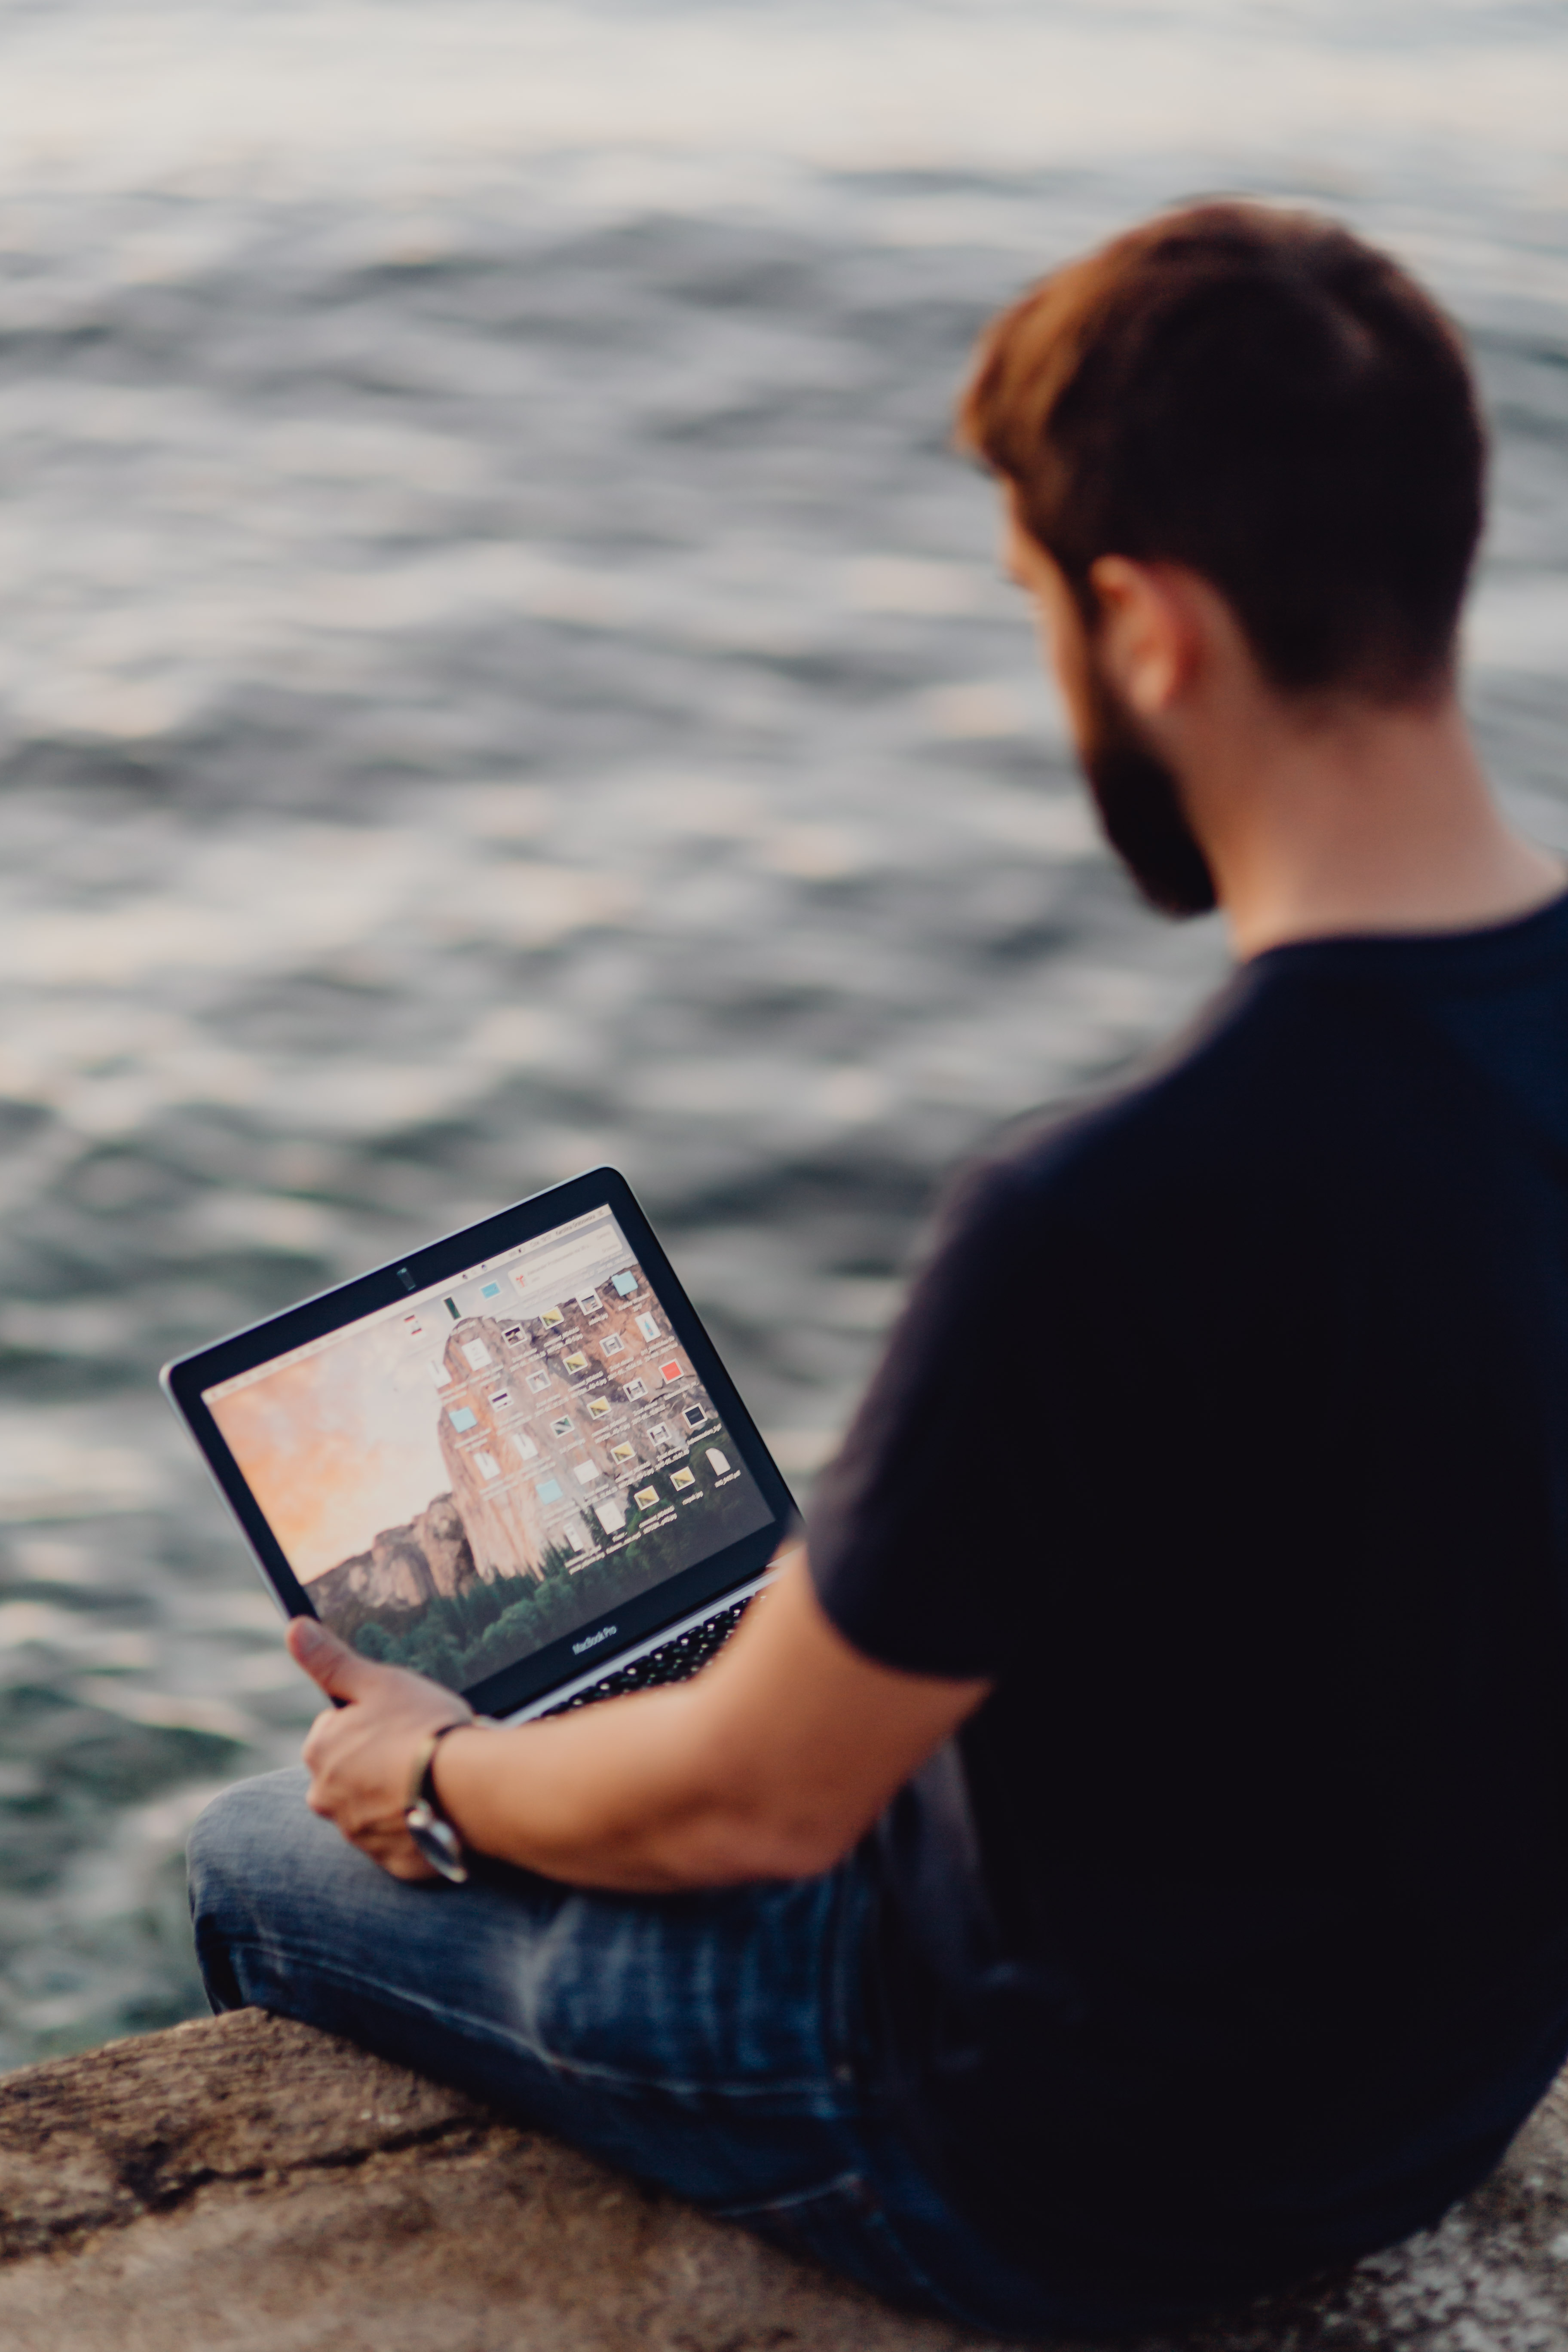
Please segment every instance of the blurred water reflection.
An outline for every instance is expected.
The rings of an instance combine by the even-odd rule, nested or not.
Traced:
[[[1114,1066],[1172,1025],[1222,968],[1215,929],[1164,930],[1135,911],[1087,824],[1024,615],[996,576],[988,492],[944,450],[948,404],[974,328],[1021,277],[1142,207],[1205,184],[1305,192],[1394,240],[1436,278],[1474,332],[1501,436],[1499,512],[1473,642],[1472,698],[1496,768],[1541,836],[1568,845],[1560,753],[1568,621],[1568,180],[1555,114],[1566,40],[1552,8],[969,5],[490,7],[177,7],[0,5],[0,2064],[184,2013],[197,1998],[185,1950],[176,1853],[210,1787],[290,1754],[310,1709],[247,1564],[152,1390],[161,1358],[605,1156],[639,1186],[786,1465],[807,1482],[862,1379],[940,1174],[999,1120]]]

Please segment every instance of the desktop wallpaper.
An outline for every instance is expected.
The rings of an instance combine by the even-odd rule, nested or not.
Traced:
[[[366,1320],[207,1396],[216,1421],[293,1568],[322,1619],[369,1655],[411,1665],[460,1689],[510,1664],[766,1523],[770,1512],[643,1273],[607,1217],[563,1259],[553,1236],[524,1247],[510,1265]]]

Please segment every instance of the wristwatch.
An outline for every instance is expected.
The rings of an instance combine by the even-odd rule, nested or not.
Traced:
[[[493,1727],[493,1718],[467,1715],[440,1727],[420,1742],[413,1761],[404,1822],[421,1854],[443,1878],[453,1884],[466,1884],[469,1874],[461,1837],[442,1809],[434,1784],[434,1761],[440,1741],[458,1728]]]

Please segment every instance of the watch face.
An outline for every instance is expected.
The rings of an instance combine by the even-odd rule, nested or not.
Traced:
[[[445,1879],[455,1884],[467,1883],[468,1874],[460,1840],[453,1827],[422,1799],[406,1808],[405,1818],[409,1833],[423,1856]]]

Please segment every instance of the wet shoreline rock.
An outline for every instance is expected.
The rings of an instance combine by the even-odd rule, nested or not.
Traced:
[[[904,2315],[541,2137],[505,2125],[475,2103],[304,2027],[251,2011],[174,2029],[0,2078],[0,2340],[13,2352],[317,2352],[321,2343],[367,2352],[977,2352],[984,2340],[953,2325]],[[1568,2077],[1563,2078],[1489,2182],[1435,2231],[1335,2280],[1185,2334],[1139,2338],[1135,2352],[1568,2352]]]

